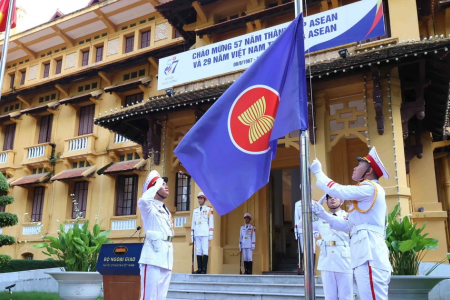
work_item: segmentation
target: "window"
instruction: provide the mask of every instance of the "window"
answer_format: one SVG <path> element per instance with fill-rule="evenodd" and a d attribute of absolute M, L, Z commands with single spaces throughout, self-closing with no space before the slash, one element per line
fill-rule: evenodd
<path fill-rule="evenodd" d="M 126 96 L 125 101 L 125 106 L 131 106 L 133 102 L 134 105 L 135 104 L 142 101 L 143 99 L 143 93 L 137 93 L 132 95 Z"/>
<path fill-rule="evenodd" d="M 93 121 L 95 108 L 95 104 L 90 105 L 86 106 L 80 108 L 80 115 L 79 126 L 78 135 L 82 135 L 89 134 L 93 132 Z"/>
<path fill-rule="evenodd" d="M 56 67 L 55 74 L 59 74 L 61 73 L 62 65 L 62 60 L 57 60 L 56 63 Z"/>
<path fill-rule="evenodd" d="M 44 72 L 43 77 L 45 78 L 49 77 L 50 64 L 44 64 Z"/>
<path fill-rule="evenodd" d="M 176 181 L 176 185 L 175 206 L 177 211 L 189 211 L 190 197 L 190 176 L 186 174 L 183 174 L 177 173 Z"/>
<path fill-rule="evenodd" d="M 149 47 L 150 45 L 150 39 L 151 31 L 145 31 L 147 32 L 142 32 L 141 35 L 141 48 Z"/>
<path fill-rule="evenodd" d="M 14 146 L 15 132 L 16 128 L 16 124 L 9 124 L 11 125 L 7 125 L 5 129 L 5 136 L 3 148 L 3 151 L 10 150 L 12 150 Z"/>
<path fill-rule="evenodd" d="M 77 201 L 78 205 L 77 204 L 80 213 L 81 211 L 81 217 L 84 218 L 86 217 L 87 197 L 88 193 L 88 182 L 84 181 L 78 181 L 80 182 L 75 182 L 74 189 L 75 200 Z M 73 205 L 72 210 L 72 219 L 76 219 L 77 215 L 76 214 L 75 205 Z"/>
<path fill-rule="evenodd" d="M 13 89 L 14 88 L 15 74 L 11 74 L 10 77 L 10 89 Z"/>
<path fill-rule="evenodd" d="M 88 65 L 89 59 L 89 51 L 84 51 L 86 52 L 82 52 L 82 66 L 84 66 Z"/>
<path fill-rule="evenodd" d="M 26 260 L 32 260 L 34 259 L 34 255 L 31 253 L 26 253 L 22 254 L 23 259 Z"/>
<path fill-rule="evenodd" d="M 31 218 L 34 222 L 38 222 L 42 221 L 43 207 L 44 202 L 45 188 L 43 187 L 35 187 L 32 207 L 32 211 Z"/>
<path fill-rule="evenodd" d="M 137 194 L 138 176 L 136 175 L 128 175 L 124 176 L 118 176 L 117 180 L 116 193 L 116 216 L 127 215 L 136 215 Z"/>
<path fill-rule="evenodd" d="M 103 53 L 104 47 L 102 46 L 96 48 L 96 57 L 95 62 L 99 62 L 103 60 Z"/>
<path fill-rule="evenodd" d="M 126 40 L 126 44 L 125 53 L 128 53 L 133 51 L 134 47 L 134 36 L 130 36 L 132 37 L 127 37 Z"/>
<path fill-rule="evenodd" d="M 21 78 L 20 85 L 24 85 L 26 76 L 26 71 L 22 71 L 24 72 L 21 72 Z"/>
<path fill-rule="evenodd" d="M 175 30 L 175 38 L 178 38 L 183 36 L 178 32 L 180 31 Z"/>
<path fill-rule="evenodd" d="M 38 143 L 40 144 L 43 143 L 47 143 L 51 141 L 51 134 L 52 128 L 53 116 L 51 113 L 50 115 L 44 116 L 41 118 L 40 127 L 40 131 Z"/>

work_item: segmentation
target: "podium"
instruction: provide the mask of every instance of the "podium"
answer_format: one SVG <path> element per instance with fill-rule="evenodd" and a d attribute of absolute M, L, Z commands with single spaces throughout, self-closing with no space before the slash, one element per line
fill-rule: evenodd
<path fill-rule="evenodd" d="M 141 251 L 143 247 L 143 243 L 122 243 L 120 244 L 103 244 L 99 255 L 97 265 L 96 267 L 98 272 L 103 275 L 104 300 L 138 300 L 140 296 L 140 275 L 139 262 Z"/>

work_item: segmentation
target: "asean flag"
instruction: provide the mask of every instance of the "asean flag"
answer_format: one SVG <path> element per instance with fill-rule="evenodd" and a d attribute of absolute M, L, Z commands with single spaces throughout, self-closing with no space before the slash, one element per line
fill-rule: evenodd
<path fill-rule="evenodd" d="M 174 152 L 180 161 L 205 194 L 220 215 L 226 214 L 242 204 L 269 181 L 271 163 L 276 154 L 277 140 L 298 129 L 307 130 L 307 105 L 303 24 L 303 18 L 301 13 L 251 66 L 227 90 L 190 130 L 184 137 Z"/>
<path fill-rule="evenodd" d="M 16 15 L 16 11 L 15 0 L 0 0 L 0 32 L 2 32 L 6 31 L 7 18 L 8 14 L 8 9 L 10 4 L 13 5 L 13 12 L 11 24 L 11 29 L 16 27 L 16 19 L 17 19 Z"/>

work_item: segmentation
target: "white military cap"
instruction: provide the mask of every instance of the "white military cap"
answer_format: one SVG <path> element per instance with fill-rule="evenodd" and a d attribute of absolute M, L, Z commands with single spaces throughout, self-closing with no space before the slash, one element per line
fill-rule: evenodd
<path fill-rule="evenodd" d="M 385 178 L 389 178 L 389 175 L 383 164 L 380 159 L 374 146 L 372 148 L 367 156 L 360 158 L 362 157 L 357 157 L 358 162 L 359 161 L 363 161 L 367 162 L 371 166 L 375 173 L 378 177 L 384 176 Z"/>
<path fill-rule="evenodd" d="M 247 213 L 245 213 L 244 216 L 244 218 L 249 217 L 251 220 L 252 218 L 251 214 Z"/>
<path fill-rule="evenodd" d="M 152 170 L 148 175 L 144 183 L 142 191 L 144 193 L 149 189 L 156 186 L 155 193 L 162 187 L 163 183 L 164 182 L 168 183 L 168 178 L 166 177 L 161 177 L 159 173 L 155 170 Z"/>
<path fill-rule="evenodd" d="M 203 192 L 199 192 L 197 198 L 202 197 L 206 199 L 207 199 L 207 198 Z"/>

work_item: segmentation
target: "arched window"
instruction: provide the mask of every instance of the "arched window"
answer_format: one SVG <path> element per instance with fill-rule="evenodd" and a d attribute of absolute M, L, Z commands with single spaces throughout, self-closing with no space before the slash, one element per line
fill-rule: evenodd
<path fill-rule="evenodd" d="M 34 256 L 32 253 L 24 253 L 23 255 L 22 253 L 22 258 L 25 260 L 33 260 Z"/>

